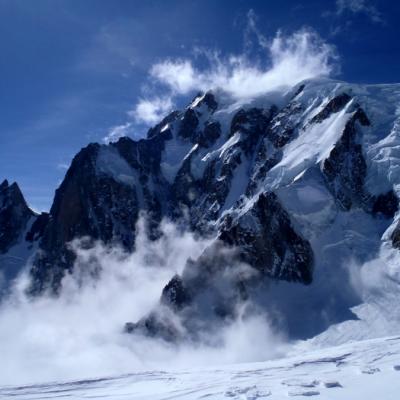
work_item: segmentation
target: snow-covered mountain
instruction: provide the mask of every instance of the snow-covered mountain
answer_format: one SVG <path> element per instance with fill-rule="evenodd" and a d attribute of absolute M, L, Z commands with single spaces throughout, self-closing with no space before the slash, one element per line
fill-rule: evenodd
<path fill-rule="evenodd" d="M 63 277 L 73 269 L 76 256 L 69 244 L 76 237 L 88 237 L 111 245 L 118 244 L 128 251 L 135 249 L 138 220 L 143 212 L 146 216 L 146 231 L 151 240 L 160 237 L 160 222 L 165 218 L 211 241 L 200 257 L 188 261 L 182 273 L 175 275 L 160 294 L 160 304 L 138 321 L 127 321 L 125 331 L 160 336 L 169 340 L 192 337 L 209 327 L 210 318 L 217 322 L 235 319 L 239 305 L 251 298 L 254 307 L 268 310 L 272 319 L 292 337 L 307 338 L 322 332 L 335 323 L 357 318 L 351 309 L 364 301 L 362 292 L 354 287 L 354 269 L 380 258 L 383 247 L 388 255 L 400 248 L 400 228 L 397 223 L 399 188 L 400 85 L 357 85 L 325 79 L 304 81 L 290 89 L 277 90 L 252 99 L 236 100 L 221 90 L 199 94 L 185 110 L 173 112 L 148 132 L 147 138 L 135 142 L 126 137 L 107 145 L 91 144 L 77 154 L 56 194 L 49 214 L 36 215 L 29 210 L 16 185 L 1 184 L 0 197 L 0 267 L 10 281 L 30 256 L 31 295 L 39 295 L 45 291 L 59 292 Z M 17 249 L 23 249 L 23 255 L 10 272 L 9 260 L 20 256 L 14 254 Z M 387 271 L 393 279 L 397 279 L 396 271 Z M 172 315 L 180 315 L 178 325 Z"/>

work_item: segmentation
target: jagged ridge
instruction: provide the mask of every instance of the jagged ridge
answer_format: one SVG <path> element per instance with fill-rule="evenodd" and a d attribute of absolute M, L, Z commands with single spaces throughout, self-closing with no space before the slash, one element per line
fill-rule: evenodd
<path fill-rule="evenodd" d="M 147 138 L 135 142 L 127 137 L 108 145 L 91 144 L 78 153 L 56 195 L 49 215 L 42 215 L 33 223 L 34 231 L 26 237 L 38 243 L 40 250 L 34 257 L 32 276 L 32 293 L 38 294 L 49 288 L 56 293 L 65 273 L 73 268 L 74 256 L 67 243 L 77 237 L 87 236 L 108 243 L 120 243 L 128 252 L 135 248 L 135 228 L 141 211 L 147 213 L 147 233 L 153 239 L 159 236 L 158 226 L 164 217 L 182 223 L 189 229 L 216 240 L 199 260 L 191 261 L 181 277 L 176 277 L 164 290 L 162 304 L 178 312 L 196 301 L 196 291 L 221 277 L 221 270 L 241 262 L 247 264 L 262 278 L 308 284 L 312 283 L 315 260 L 315 234 L 322 226 L 318 218 L 310 219 L 308 211 L 298 210 L 292 200 L 301 189 L 308 197 L 307 190 L 320 191 L 326 199 L 326 204 L 319 203 L 313 195 L 303 203 L 310 207 L 316 204 L 331 215 L 329 224 L 333 225 L 337 214 L 360 210 L 369 218 L 388 221 L 378 225 L 389 226 L 398 208 L 397 194 L 392 189 L 397 177 L 384 177 L 376 160 L 386 140 L 398 126 L 393 104 L 400 98 L 397 85 L 364 87 L 326 80 L 305 82 L 285 92 L 272 93 L 238 103 L 220 90 L 197 96 L 185 110 L 173 112 L 148 132 Z M 233 282 L 234 298 L 243 299 L 254 285 L 254 279 L 241 276 Z M 233 307 L 226 307 L 227 298 L 214 301 L 215 314 L 230 315 Z M 228 258 L 217 260 L 216 249 L 221 245 L 232 250 Z M 392 235 L 395 246 L 399 241 L 397 228 Z M 370 184 L 379 176 L 379 186 Z"/>

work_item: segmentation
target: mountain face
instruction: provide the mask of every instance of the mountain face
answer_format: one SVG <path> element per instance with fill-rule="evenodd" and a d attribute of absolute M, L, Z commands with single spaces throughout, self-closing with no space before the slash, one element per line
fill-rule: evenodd
<path fill-rule="evenodd" d="M 87 237 L 109 244 L 118 244 L 128 251 L 134 251 L 137 222 L 142 214 L 146 214 L 146 231 L 151 240 L 159 237 L 161 220 L 167 218 L 211 240 L 211 244 L 197 260 L 189 260 L 182 274 L 173 278 L 164 288 L 159 305 L 150 315 L 126 325 L 126 330 L 161 336 L 170 340 L 196 330 L 204 315 L 224 320 L 235 316 L 237 304 L 253 295 L 278 315 L 288 315 L 290 308 L 299 310 L 284 322 L 288 330 L 298 336 L 308 336 L 343 318 L 351 317 L 350 307 L 361 301 L 350 287 L 348 272 L 342 265 L 351 260 L 360 263 L 376 257 L 383 242 L 400 249 L 400 228 L 397 224 L 399 169 L 399 119 L 400 85 L 354 85 L 328 80 L 310 80 L 291 88 L 244 101 L 235 100 L 221 90 L 198 95 L 184 111 L 174 111 L 148 132 L 147 137 L 136 142 L 126 137 L 107 145 L 91 144 L 77 154 L 56 194 L 49 214 L 35 215 L 30 211 L 18 189 L 3 182 L 0 193 L 0 253 L 7 254 L 13 243 L 24 241 L 31 243 L 31 293 L 37 295 L 47 290 L 57 293 L 64 275 L 73 269 L 75 254 L 68 245 L 74 238 Z M 183 322 L 179 328 L 165 317 L 169 313 L 180 314 Z M 300 333 L 298 323 L 301 318 L 305 327 Z M 20 234 L 30 225 L 23 239 Z"/>
<path fill-rule="evenodd" d="M 29 209 L 17 184 L 15 183 L 9 185 L 8 181 L 4 180 L 0 187 L 0 252 L 5 253 L 16 243 L 20 235 L 25 229 L 28 222 L 33 216 L 33 212 Z"/>
<path fill-rule="evenodd" d="M 46 219 L 47 214 L 37 215 L 29 208 L 18 186 L 15 182 L 10 185 L 6 179 L 0 185 L 0 293 L 5 290 L 8 282 L 17 276 L 23 266 L 27 261 L 32 251 L 35 241 L 40 233 L 41 227 L 45 225 L 40 222 Z"/>

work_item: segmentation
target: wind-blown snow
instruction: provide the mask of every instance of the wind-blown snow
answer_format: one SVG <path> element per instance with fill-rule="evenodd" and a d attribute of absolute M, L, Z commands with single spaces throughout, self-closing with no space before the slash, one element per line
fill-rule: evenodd
<path fill-rule="evenodd" d="M 271 43 L 263 47 L 265 58 L 269 61 L 266 68 L 247 58 L 245 54 L 239 55 L 231 55 L 227 60 L 223 60 L 215 52 L 210 58 L 208 53 L 209 68 L 201 70 L 195 68 L 191 61 L 186 59 L 173 60 L 169 59 L 153 65 L 150 72 L 152 78 L 167 86 L 174 94 L 186 94 L 194 90 L 206 90 L 210 88 L 222 88 L 237 98 L 249 98 L 260 95 L 272 90 L 290 87 L 303 80 L 312 78 L 329 76 L 335 68 L 335 51 L 333 47 L 323 41 L 316 32 L 308 29 L 302 29 L 289 36 L 284 36 L 281 32 L 277 32 Z"/>

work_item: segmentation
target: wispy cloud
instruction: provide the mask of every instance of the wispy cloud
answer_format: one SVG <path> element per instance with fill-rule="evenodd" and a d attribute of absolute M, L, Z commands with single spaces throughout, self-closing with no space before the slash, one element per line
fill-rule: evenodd
<path fill-rule="evenodd" d="M 376 7 L 376 6 L 367 0 L 336 0 L 336 15 L 341 16 L 347 13 L 358 14 L 363 14 L 367 16 L 372 22 L 377 23 L 382 23 L 384 22 L 383 18 L 381 14 Z"/>
<path fill-rule="evenodd" d="M 107 142 L 115 140 L 130 133 L 134 127 L 150 126 L 160 121 L 179 101 L 195 92 L 213 89 L 222 89 L 236 99 L 252 98 L 277 89 L 290 87 L 303 80 L 320 77 L 327 77 L 338 71 L 338 59 L 335 47 L 327 43 L 312 29 L 307 27 L 286 36 L 279 30 L 273 38 L 268 38 L 262 34 L 257 25 L 257 17 L 252 9 L 247 14 L 246 25 L 244 32 L 244 48 L 241 53 L 224 55 L 218 50 L 206 48 L 194 48 L 188 57 L 174 58 L 166 58 L 152 65 L 149 70 L 148 80 L 143 89 L 142 95 L 132 110 L 128 112 L 128 123 L 112 127 L 105 138 Z"/>
<path fill-rule="evenodd" d="M 260 46 L 263 48 L 268 48 L 268 41 L 266 37 L 262 33 L 258 27 L 257 23 L 258 17 L 254 10 L 250 9 L 247 14 L 246 28 L 245 28 L 244 32 L 245 48 L 249 48 L 253 47 L 254 43 L 253 37 L 257 38 L 256 39 L 256 45 Z"/>
<path fill-rule="evenodd" d="M 353 34 L 350 39 L 353 40 L 355 36 L 354 27 L 354 20 L 357 15 L 362 15 L 374 24 L 379 25 L 385 25 L 386 22 L 382 14 L 374 4 L 369 0 L 336 0 L 335 6 L 335 10 L 327 10 L 321 15 L 331 20 L 332 24 L 330 28 L 331 36 L 347 33 L 351 28 Z"/>
<path fill-rule="evenodd" d="M 118 74 L 130 74 L 132 71 L 132 66 L 136 64 L 140 58 L 138 57 L 139 52 L 136 40 L 138 32 L 136 30 L 137 24 L 132 21 L 129 23 L 125 21 L 118 21 L 118 24 L 114 23 L 101 26 L 99 30 L 93 36 L 89 44 L 84 49 L 80 55 L 74 68 L 79 71 L 83 71 L 91 73 Z"/>
<path fill-rule="evenodd" d="M 69 168 L 69 164 L 65 163 L 58 163 L 57 165 L 57 169 L 64 171 L 68 169 Z"/>
<path fill-rule="evenodd" d="M 127 122 L 127 123 L 119 125 L 114 126 L 109 129 L 107 134 L 103 139 L 103 143 L 108 143 L 116 141 L 122 137 L 126 136 L 130 134 L 133 128 L 133 126 L 132 122 Z"/>
<path fill-rule="evenodd" d="M 133 111 L 129 112 L 129 115 L 133 117 L 136 122 L 140 123 L 149 124 L 153 124 L 159 122 L 163 115 L 164 115 L 173 109 L 173 102 L 171 97 L 166 96 L 164 97 L 155 97 L 147 99 L 142 99 L 138 102 Z M 172 76 L 169 78 L 174 79 Z"/>
<path fill-rule="evenodd" d="M 244 98 L 258 95 L 282 87 L 289 87 L 303 80 L 316 77 L 329 76 L 335 68 L 336 53 L 334 48 L 322 40 L 317 33 L 309 29 L 303 29 L 289 36 L 285 36 L 280 32 L 270 41 L 263 41 L 264 53 L 268 66 L 264 69 L 260 63 L 255 62 L 244 54 L 236 55 L 231 55 L 225 58 L 220 56 L 215 52 L 208 59 L 208 67 L 204 69 L 197 68 L 190 59 L 169 59 L 156 64 L 150 69 L 150 76 L 154 81 L 167 87 L 173 95 L 185 95 L 194 90 L 206 90 L 214 88 L 221 88 L 237 98 Z"/>
<path fill-rule="evenodd" d="M 103 143 L 110 143 L 115 142 L 122 137 L 127 136 L 140 138 L 142 130 L 140 127 L 147 127 L 155 124 L 161 120 L 164 115 L 171 111 L 174 105 L 172 101 L 172 97 L 170 96 L 160 97 L 154 96 L 147 99 L 141 99 L 132 110 L 127 113 L 128 117 L 128 121 L 124 124 L 112 126 L 108 131 L 106 136 L 103 137 Z"/>
<path fill-rule="evenodd" d="M 127 113 L 128 117 L 128 121 L 124 124 L 113 126 L 108 130 L 107 135 L 103 138 L 103 142 L 106 143 L 114 142 L 122 137 L 129 136 L 137 136 L 136 133 L 140 131 L 139 126 L 150 126 L 160 121 L 164 115 L 171 111 L 174 105 L 171 96 L 160 97 L 154 96 L 147 99 L 140 99 L 133 109 Z"/>

